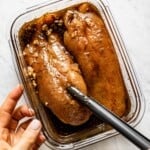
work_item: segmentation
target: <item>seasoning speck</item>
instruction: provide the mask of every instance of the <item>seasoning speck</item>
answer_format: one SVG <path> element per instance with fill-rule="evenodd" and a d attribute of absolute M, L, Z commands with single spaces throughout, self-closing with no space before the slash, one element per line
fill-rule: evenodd
<path fill-rule="evenodd" d="M 45 102 L 45 106 L 49 105 L 48 104 L 48 102 Z"/>

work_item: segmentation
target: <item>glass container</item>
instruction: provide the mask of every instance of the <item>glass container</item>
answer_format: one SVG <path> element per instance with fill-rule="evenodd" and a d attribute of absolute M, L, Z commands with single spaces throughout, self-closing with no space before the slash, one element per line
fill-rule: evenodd
<path fill-rule="evenodd" d="M 25 90 L 24 96 L 26 101 L 29 106 L 33 107 L 36 113 L 36 117 L 40 119 L 43 125 L 43 131 L 47 139 L 46 144 L 49 147 L 55 150 L 77 149 L 103 140 L 118 134 L 118 132 L 110 127 L 110 126 L 102 122 L 98 122 L 95 118 L 91 121 L 84 125 L 80 127 L 73 127 L 62 125 L 57 118 L 54 117 L 49 110 L 44 107 L 39 101 L 34 91 L 30 81 L 27 77 L 27 71 L 19 41 L 19 37 L 18 33 L 20 29 L 23 24 L 32 20 L 39 17 L 48 12 L 56 12 L 72 6 L 86 2 L 90 3 L 96 7 L 103 20 L 108 31 L 114 46 L 118 59 L 122 75 L 124 82 L 129 98 L 129 109 L 127 114 L 123 118 L 126 122 L 132 126 L 137 125 L 141 119 L 143 115 L 145 106 L 145 102 L 134 70 L 121 37 L 116 26 L 107 2 L 100 0 L 50 0 L 50 1 L 31 7 L 27 9 L 21 14 L 15 18 L 11 25 L 10 30 L 10 34 L 9 41 L 11 49 L 12 56 L 18 77 L 21 83 L 23 83 Z M 96 125 L 92 125 L 96 122 Z"/>

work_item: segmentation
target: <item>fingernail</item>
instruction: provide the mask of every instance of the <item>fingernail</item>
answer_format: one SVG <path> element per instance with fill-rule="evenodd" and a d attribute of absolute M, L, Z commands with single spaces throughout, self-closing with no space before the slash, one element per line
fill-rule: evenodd
<path fill-rule="evenodd" d="M 34 130 L 38 130 L 41 126 L 41 124 L 39 120 L 35 119 L 34 119 L 29 126 L 30 129 Z"/>
<path fill-rule="evenodd" d="M 46 139 L 44 135 L 40 135 L 40 139 L 41 139 L 43 143 Z"/>
<path fill-rule="evenodd" d="M 43 141 L 44 140 L 46 139 L 42 131 L 40 133 L 40 137 Z"/>
<path fill-rule="evenodd" d="M 17 84 L 16 88 L 23 88 L 22 84 Z"/>
<path fill-rule="evenodd" d="M 23 90 L 24 89 L 22 84 L 18 84 L 16 87 L 16 89 L 20 89 L 22 92 Z"/>
<path fill-rule="evenodd" d="M 31 116 L 33 116 L 35 113 L 33 109 L 32 108 L 28 108 L 28 110 Z"/>

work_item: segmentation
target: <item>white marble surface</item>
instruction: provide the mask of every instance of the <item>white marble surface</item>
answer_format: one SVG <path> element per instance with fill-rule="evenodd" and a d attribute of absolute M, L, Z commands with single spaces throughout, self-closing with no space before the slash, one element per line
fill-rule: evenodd
<path fill-rule="evenodd" d="M 146 111 L 141 123 L 135 128 L 150 138 L 150 0 L 123 0 L 125 1 L 117 0 L 107 0 L 122 37 L 132 61 L 135 69 L 138 75 L 146 102 Z M 0 105 L 7 94 L 12 88 L 18 84 L 18 80 L 15 72 L 11 56 L 11 54 L 8 42 L 8 28 L 10 23 L 10 19 L 14 18 L 16 13 L 20 10 L 24 9 L 35 4 L 42 2 L 42 0 L 0 0 Z M 85 148 L 82 150 L 101 150 L 99 149 L 106 150 L 136 150 L 137 148 L 120 135 L 109 139 L 95 144 Z M 48 149 L 44 145 L 39 149 L 44 150 Z M 22 103 L 24 100 L 22 97 Z"/>

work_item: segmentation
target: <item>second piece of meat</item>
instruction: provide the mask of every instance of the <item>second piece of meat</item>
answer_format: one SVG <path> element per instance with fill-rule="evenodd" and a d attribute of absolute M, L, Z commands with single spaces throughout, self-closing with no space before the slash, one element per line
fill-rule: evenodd
<path fill-rule="evenodd" d="M 67 30 L 64 36 L 64 42 L 68 49 L 75 58 L 84 76 L 84 78 L 88 88 L 88 94 L 98 100 L 102 104 L 115 113 L 120 116 L 124 114 L 126 110 L 126 105 L 127 95 L 121 75 L 119 65 L 115 51 L 109 35 L 102 19 L 102 18 L 93 12 L 82 12 L 74 10 L 68 10 L 64 18 L 64 20 Z M 92 9 L 87 6 L 86 10 L 88 11 Z"/>

